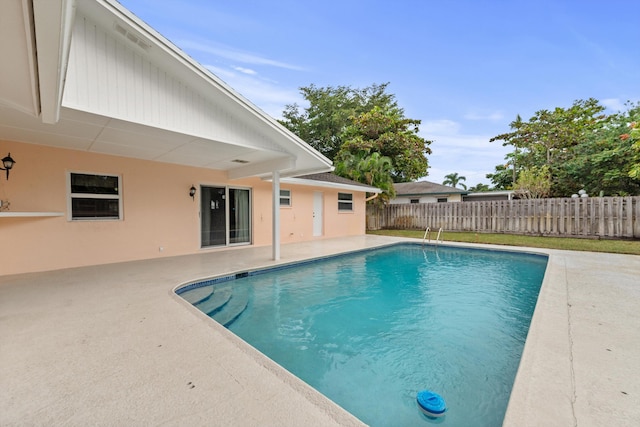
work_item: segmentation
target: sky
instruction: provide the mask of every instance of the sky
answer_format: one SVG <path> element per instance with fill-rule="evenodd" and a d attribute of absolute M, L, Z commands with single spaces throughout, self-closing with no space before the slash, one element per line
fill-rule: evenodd
<path fill-rule="evenodd" d="M 519 115 L 526 121 L 538 110 L 570 107 L 575 100 L 595 98 L 611 113 L 628 110 L 624 102 L 640 102 L 640 0 L 398 0 L 394 1 L 362 0 L 119 0 L 124 6 L 269 115 L 279 119 L 287 104 L 307 105 L 298 88 L 313 85 L 318 87 L 341 86 L 363 88 L 376 84 L 388 83 L 387 92 L 393 94 L 408 118 L 421 120 L 419 136 L 432 141 L 427 180 L 441 184 L 447 174 L 456 173 L 467 178 L 463 183 L 470 187 L 480 183 L 491 184 L 485 175 L 494 171 L 510 150 L 499 142 L 489 142 L 491 137 L 510 131 L 509 124 Z"/>

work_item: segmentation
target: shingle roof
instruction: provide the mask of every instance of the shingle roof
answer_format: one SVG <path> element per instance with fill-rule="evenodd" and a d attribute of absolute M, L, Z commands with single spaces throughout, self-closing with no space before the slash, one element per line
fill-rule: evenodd
<path fill-rule="evenodd" d="M 367 188 L 376 188 L 371 186 L 339 176 L 329 172 L 325 173 L 321 173 L 305 175 L 296 177 L 296 178 L 310 180 L 329 182 L 350 185 L 359 186 Z"/>
<path fill-rule="evenodd" d="M 435 194 L 467 194 L 468 191 L 427 181 L 420 181 L 416 182 L 397 183 L 393 185 L 396 191 L 396 196 L 420 195 Z"/>

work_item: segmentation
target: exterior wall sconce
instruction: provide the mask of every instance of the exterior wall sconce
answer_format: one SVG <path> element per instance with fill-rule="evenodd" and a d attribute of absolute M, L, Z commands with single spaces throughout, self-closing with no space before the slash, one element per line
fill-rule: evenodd
<path fill-rule="evenodd" d="M 0 167 L 0 170 L 5 170 L 6 172 L 6 179 L 8 180 L 10 168 L 11 170 L 13 166 L 16 163 L 14 159 L 10 157 L 10 152 L 7 156 L 2 159 L 2 162 L 4 167 Z"/>
<path fill-rule="evenodd" d="M 193 200 L 195 200 L 196 188 L 192 185 L 190 189 L 189 194 L 191 196 Z"/>

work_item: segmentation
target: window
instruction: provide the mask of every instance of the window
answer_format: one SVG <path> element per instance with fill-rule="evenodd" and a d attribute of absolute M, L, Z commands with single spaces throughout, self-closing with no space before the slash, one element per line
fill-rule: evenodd
<path fill-rule="evenodd" d="M 353 211 L 353 195 L 350 193 L 338 193 L 338 211 Z"/>
<path fill-rule="evenodd" d="M 410 203 L 413 204 L 417 204 L 421 201 L 418 199 L 410 199 Z"/>
<path fill-rule="evenodd" d="M 291 205 L 291 191 L 289 190 L 282 190 L 281 188 L 280 193 L 280 201 L 279 203 L 281 207 L 283 206 L 290 207 Z"/>
<path fill-rule="evenodd" d="M 440 203 L 444 203 L 448 202 L 448 199 L 446 198 L 437 198 L 437 202 Z"/>
<path fill-rule="evenodd" d="M 69 209 L 71 220 L 96 220 L 113 219 L 117 220 L 122 218 L 122 205 L 120 177 L 113 175 L 100 175 L 80 173 L 68 173 Z"/>

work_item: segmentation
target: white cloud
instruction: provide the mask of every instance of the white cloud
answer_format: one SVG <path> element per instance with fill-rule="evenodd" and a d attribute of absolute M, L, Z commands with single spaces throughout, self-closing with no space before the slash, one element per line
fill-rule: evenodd
<path fill-rule="evenodd" d="M 601 100 L 602 105 L 615 112 L 624 111 L 625 107 L 624 102 L 617 98 L 609 98 Z"/>
<path fill-rule="evenodd" d="M 499 121 L 504 118 L 504 114 L 499 111 L 489 113 L 483 113 L 471 112 L 464 115 L 464 118 L 468 120 L 489 121 Z"/>
<path fill-rule="evenodd" d="M 460 124 L 454 121 L 446 119 L 437 119 L 435 120 L 430 120 L 422 121 L 421 128 L 425 131 L 423 132 L 429 135 L 446 134 L 456 134 L 460 128 Z"/>
<path fill-rule="evenodd" d="M 466 177 L 465 184 L 470 187 L 480 183 L 490 184 L 490 181 L 486 178 L 486 174 L 494 172 L 496 165 L 504 163 L 504 157 L 510 150 L 499 143 L 489 143 L 490 136 L 475 134 L 466 134 L 461 132 L 462 128 L 460 124 L 452 120 L 442 119 L 438 120 L 425 121 L 423 137 L 434 141 L 431 145 L 432 154 L 428 156 L 430 165 L 429 175 L 423 179 L 434 182 L 442 183 L 444 176 L 454 172 Z"/>
<path fill-rule="evenodd" d="M 234 67 L 235 70 L 242 73 L 249 75 L 257 75 L 257 73 L 255 70 L 247 68 L 239 67 Z"/>
<path fill-rule="evenodd" d="M 211 65 L 205 65 L 211 72 L 220 78 L 228 85 L 272 117 L 276 118 L 280 118 L 285 105 L 296 103 L 300 104 L 305 101 L 297 91 L 279 86 L 277 82 L 267 80 L 261 78 L 255 74 L 249 74 Z"/>
<path fill-rule="evenodd" d="M 299 66 L 267 58 L 251 53 L 245 52 L 223 45 L 207 42 L 199 42 L 192 40 L 181 40 L 176 44 L 186 51 L 197 51 L 206 53 L 229 60 L 240 63 L 258 65 L 263 65 L 292 70 L 299 71 L 303 71 L 304 67 Z"/>

